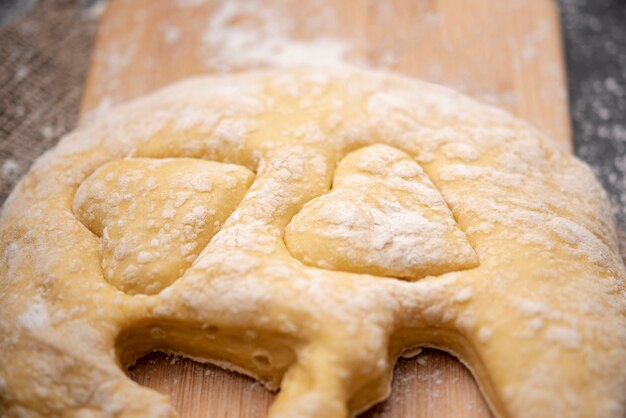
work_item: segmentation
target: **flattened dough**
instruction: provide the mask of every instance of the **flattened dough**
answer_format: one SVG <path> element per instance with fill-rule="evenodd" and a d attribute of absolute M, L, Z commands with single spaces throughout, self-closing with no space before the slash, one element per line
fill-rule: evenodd
<path fill-rule="evenodd" d="M 421 345 L 438 346 L 459 356 L 474 373 L 495 415 L 504 418 L 571 417 L 623 418 L 626 413 L 626 310 L 625 271 L 618 249 L 608 200 L 587 166 L 514 117 L 446 89 L 395 75 L 346 68 L 329 70 L 283 70 L 187 80 L 120 107 L 67 135 L 59 145 L 39 159 L 6 201 L 0 221 L 0 417 L 176 417 L 165 396 L 131 382 L 123 368 L 150 350 L 171 350 L 237 369 L 281 390 L 269 413 L 273 417 L 347 417 L 387 397 L 393 364 L 404 349 Z"/>

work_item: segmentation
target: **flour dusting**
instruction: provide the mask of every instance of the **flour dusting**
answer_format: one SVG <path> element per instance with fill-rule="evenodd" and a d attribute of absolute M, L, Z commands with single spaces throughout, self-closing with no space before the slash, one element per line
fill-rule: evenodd
<path fill-rule="evenodd" d="M 259 66 L 280 67 L 292 67 L 305 65 L 326 67 L 342 64 L 344 55 L 351 49 L 345 41 L 326 35 L 320 35 L 311 39 L 295 39 L 292 35 L 296 24 L 285 11 L 268 5 L 261 5 L 255 1 L 234 0 L 220 2 L 217 9 L 211 16 L 202 34 L 202 39 L 204 50 L 204 63 L 207 68 L 219 71 L 227 71 L 238 68 Z M 332 16 L 327 18 L 327 22 L 321 22 L 324 27 L 333 21 Z"/>

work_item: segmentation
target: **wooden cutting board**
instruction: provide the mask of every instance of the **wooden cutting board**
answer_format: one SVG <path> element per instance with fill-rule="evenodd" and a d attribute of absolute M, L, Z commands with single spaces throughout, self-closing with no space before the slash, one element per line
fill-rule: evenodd
<path fill-rule="evenodd" d="M 180 78 L 198 74 L 239 72 L 249 69 L 302 64 L 333 65 L 342 59 L 362 67 L 385 68 L 452 87 L 479 99 L 506 109 L 526 120 L 567 148 L 572 147 L 558 10 L 552 0 L 301 0 L 111 0 L 102 17 L 81 110 L 84 118 L 118 103 L 141 95 Z M 182 358 L 153 353 L 141 359 L 129 372 L 133 380 L 169 395 L 183 417 L 264 417 L 274 396 L 251 379 Z M 390 399 L 362 415 L 371 417 L 394 417 L 483 418 L 491 415 L 470 373 L 453 357 L 435 350 L 427 350 L 412 360 L 401 359 L 397 365 Z"/>

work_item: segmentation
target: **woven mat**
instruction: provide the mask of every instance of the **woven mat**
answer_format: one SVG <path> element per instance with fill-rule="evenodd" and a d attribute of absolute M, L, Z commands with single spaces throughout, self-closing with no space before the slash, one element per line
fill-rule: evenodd
<path fill-rule="evenodd" d="M 60 137 L 75 126 L 98 19 L 89 15 L 83 7 L 84 2 L 76 0 L 42 0 L 32 9 L 0 29 L 0 202 L 4 201 L 16 182 L 36 158 L 56 143 Z"/>

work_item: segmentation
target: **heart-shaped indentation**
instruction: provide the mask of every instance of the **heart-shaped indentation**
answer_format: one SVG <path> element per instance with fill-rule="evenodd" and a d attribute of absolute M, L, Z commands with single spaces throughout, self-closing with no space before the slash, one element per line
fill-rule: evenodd
<path fill-rule="evenodd" d="M 341 161 L 336 171 L 332 191 L 309 202 L 292 220 L 285 233 L 285 242 L 292 255 L 307 264 L 323 268 L 411 279 L 474 267 L 478 265 L 478 258 L 466 236 L 459 227 L 443 198 L 420 166 L 404 152 L 385 145 L 374 145 L 352 152 Z"/>
<path fill-rule="evenodd" d="M 146 159 L 139 158 L 114 161 L 99 168 L 80 185 L 74 200 L 74 211 L 80 221 L 102 239 L 102 265 L 105 278 L 111 283 L 125 292 L 132 294 L 142 293 L 149 294 L 157 293 L 180 277 L 196 258 L 229 215 L 235 210 L 254 179 L 254 173 L 241 166 L 194 159 Z"/>

